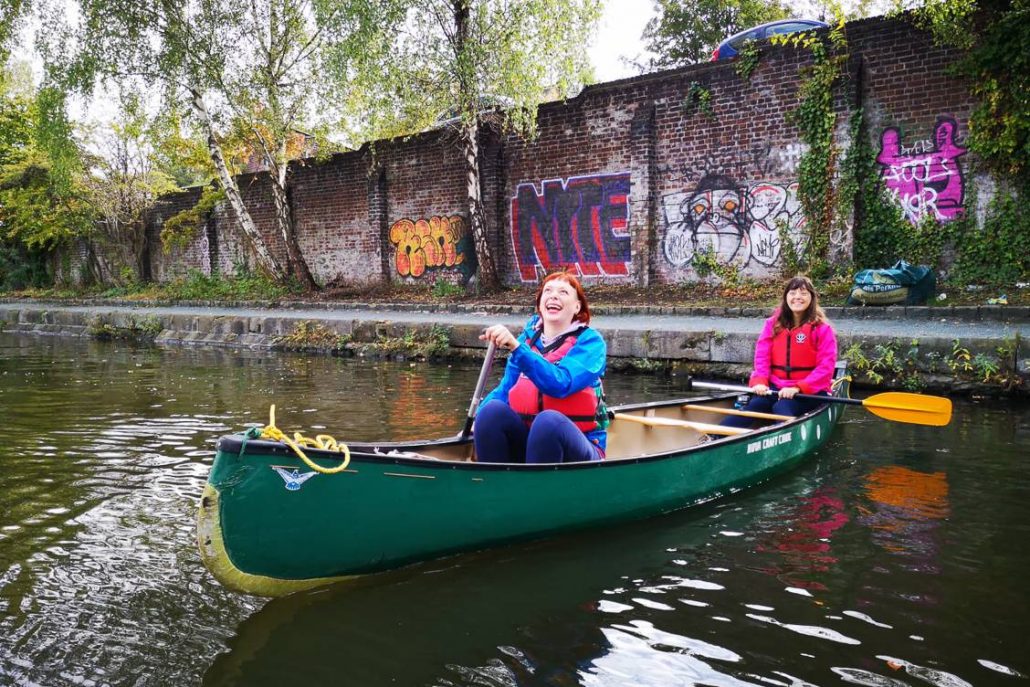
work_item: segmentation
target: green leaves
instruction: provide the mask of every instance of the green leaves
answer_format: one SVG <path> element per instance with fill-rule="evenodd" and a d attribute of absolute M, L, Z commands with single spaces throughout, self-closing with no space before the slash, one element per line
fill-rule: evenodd
<path fill-rule="evenodd" d="M 505 110 L 504 124 L 523 134 L 532 134 L 537 106 L 542 101 L 574 95 L 589 75 L 585 46 L 599 16 L 599 0 L 523 0 L 514 3 L 501 0 L 427 0 L 413 4 L 403 25 L 369 76 L 374 80 L 369 84 L 358 80 L 352 105 L 363 119 L 362 138 L 378 138 L 418 132 L 452 118 L 467 124 L 475 122 L 479 113 L 494 109 Z"/>
<path fill-rule="evenodd" d="M 11 74 L 5 70 L 0 81 L 0 132 L 0 243 L 12 244 L 31 251 L 47 250 L 90 229 L 91 210 L 82 185 L 83 168 L 79 149 L 71 136 L 70 126 L 63 114 L 63 102 L 51 91 L 45 90 L 36 95 L 27 90 L 10 88 Z"/>
<path fill-rule="evenodd" d="M 766 2 L 759 0 L 655 0 L 657 15 L 649 21 L 642 37 L 648 50 L 656 55 L 647 66 L 648 70 L 666 69 L 704 61 L 709 59 L 714 48 L 727 37 L 756 25 L 790 16 L 789 9 L 777 2 Z"/>
<path fill-rule="evenodd" d="M 937 42 L 959 48 L 965 54 L 954 71 L 966 78 L 978 103 L 970 118 L 968 148 L 979 156 L 997 179 L 1012 182 L 1023 193 L 1030 193 L 1030 98 L 1025 94 L 1030 93 L 1030 0 L 924 0 L 912 13 L 914 24 L 931 32 Z"/>

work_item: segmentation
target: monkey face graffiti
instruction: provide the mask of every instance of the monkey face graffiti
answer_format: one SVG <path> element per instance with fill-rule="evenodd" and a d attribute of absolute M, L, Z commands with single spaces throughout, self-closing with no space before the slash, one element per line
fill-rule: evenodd
<path fill-rule="evenodd" d="M 746 258 L 750 252 L 746 249 L 747 238 L 745 233 L 741 192 L 729 178 L 716 175 L 703 178 L 681 212 L 692 229 L 692 249 L 694 254 L 710 252 L 720 264 L 728 264 L 739 258 Z"/>

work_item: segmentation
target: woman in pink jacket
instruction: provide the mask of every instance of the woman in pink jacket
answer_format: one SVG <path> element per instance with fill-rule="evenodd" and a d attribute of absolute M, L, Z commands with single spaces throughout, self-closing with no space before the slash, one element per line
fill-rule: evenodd
<path fill-rule="evenodd" d="M 837 355 L 837 344 L 835 332 L 818 304 L 818 295 L 811 281 L 806 277 L 798 275 L 789 280 L 784 289 L 780 304 L 765 324 L 756 344 L 754 359 L 754 370 L 749 381 L 752 396 L 745 410 L 797 416 L 810 411 L 819 405 L 817 401 L 794 398 L 798 393 L 827 395 L 830 391 Z M 742 416 L 732 416 L 723 421 L 724 425 L 747 427 L 753 420 Z"/>

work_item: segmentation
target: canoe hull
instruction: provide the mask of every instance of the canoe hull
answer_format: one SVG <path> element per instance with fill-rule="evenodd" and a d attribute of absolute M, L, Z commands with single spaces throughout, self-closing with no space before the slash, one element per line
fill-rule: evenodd
<path fill-rule="evenodd" d="M 561 465 L 498 465 L 382 455 L 354 450 L 347 470 L 331 475 L 315 473 L 277 444 L 261 441 L 242 442 L 240 436 L 222 438 L 201 504 L 198 525 L 201 554 L 206 565 L 225 586 L 248 593 L 272 596 L 447 555 L 520 540 L 541 538 L 572 530 L 649 517 L 699 504 L 755 485 L 794 467 L 827 439 L 844 406 L 831 404 L 798 420 L 692 448 L 633 459 Z M 308 457 L 328 469 L 339 463 L 338 455 L 310 452 Z"/>

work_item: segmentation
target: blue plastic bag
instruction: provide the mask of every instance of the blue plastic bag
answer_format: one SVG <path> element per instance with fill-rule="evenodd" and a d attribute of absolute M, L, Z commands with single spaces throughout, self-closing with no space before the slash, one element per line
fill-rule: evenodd
<path fill-rule="evenodd" d="M 894 304 L 923 305 L 935 295 L 936 279 L 933 269 L 925 265 L 913 266 L 903 260 L 897 262 L 892 268 L 862 270 L 855 275 L 851 291 L 847 301 L 847 305 L 890 305 Z"/>

